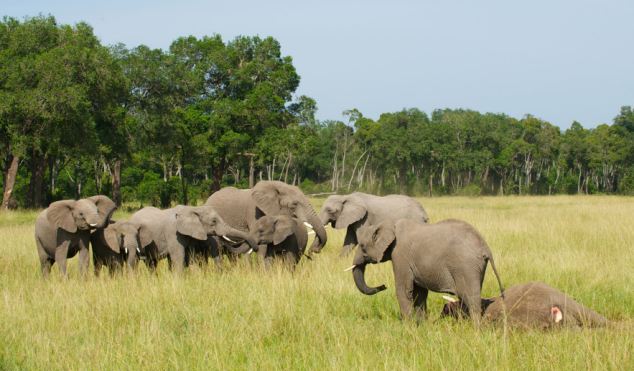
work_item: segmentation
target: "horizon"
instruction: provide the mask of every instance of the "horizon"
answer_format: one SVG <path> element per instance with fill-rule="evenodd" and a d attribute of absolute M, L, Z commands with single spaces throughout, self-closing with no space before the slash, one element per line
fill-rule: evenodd
<path fill-rule="evenodd" d="M 347 122 L 342 111 L 357 108 L 365 116 L 376 120 L 383 113 L 400 111 L 405 108 L 416 108 L 430 114 L 437 109 L 468 109 L 482 112 L 501 113 L 519 119 L 529 114 L 549 122 L 565 131 L 575 120 L 588 129 L 604 123 L 611 124 L 622 106 L 634 104 L 634 76 L 628 70 L 634 62 L 634 52 L 627 48 L 628 36 L 634 34 L 634 25 L 628 21 L 634 13 L 634 5 L 620 0 L 607 4 L 590 0 L 579 2 L 566 1 L 551 5 L 542 0 L 530 5 L 511 5 L 491 0 L 475 5 L 460 0 L 451 4 L 408 4 L 407 0 L 386 4 L 356 1 L 345 3 L 297 4 L 286 0 L 268 4 L 250 2 L 239 7 L 225 2 L 206 4 L 195 0 L 176 5 L 143 1 L 132 3 L 115 0 L 107 5 L 68 1 L 51 4 L 39 1 L 9 3 L 4 15 L 20 19 L 48 13 L 64 24 L 88 23 L 104 45 L 124 44 L 129 48 L 141 45 L 167 50 L 172 41 L 182 36 L 221 35 L 226 42 L 240 35 L 272 36 L 281 43 L 283 55 L 291 56 L 301 80 L 295 96 L 306 95 L 315 99 L 318 107 L 317 117 L 320 121 L 335 120 Z"/>

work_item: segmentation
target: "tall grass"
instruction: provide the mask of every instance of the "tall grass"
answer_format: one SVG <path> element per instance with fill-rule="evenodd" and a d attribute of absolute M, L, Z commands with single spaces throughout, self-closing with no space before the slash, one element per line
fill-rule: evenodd
<path fill-rule="evenodd" d="M 420 198 L 434 222 L 451 217 L 466 220 L 478 228 L 490 244 L 505 286 L 539 279 L 558 288 L 611 319 L 614 324 L 603 329 L 532 331 L 484 327 L 477 329 L 467 322 L 438 319 L 443 302 L 439 294 L 429 294 L 429 320 L 419 325 L 400 321 L 390 263 L 369 267 L 366 275 L 370 285 L 386 282 L 388 290 L 370 298 L 357 292 L 349 272 L 342 272 L 352 259 L 338 257 L 344 233 L 329 229 L 329 243 L 312 261 L 304 260 L 294 273 L 277 267 L 266 272 L 244 260 L 222 272 L 194 267 L 180 277 L 173 276 L 162 263 L 157 275 L 150 275 L 143 266 L 135 276 L 79 278 L 76 258 L 71 260 L 68 280 L 61 280 L 55 267 L 50 281 L 41 280 L 33 236 L 34 212 L 12 212 L 0 214 L 0 369 L 323 369 L 473 369 L 634 369 L 633 349 L 634 311 L 634 197 L 547 197 L 461 198 Z M 483 291 L 486 296 L 498 295 L 494 277 L 488 272 Z M 314 199 L 317 208 L 324 200 Z"/>

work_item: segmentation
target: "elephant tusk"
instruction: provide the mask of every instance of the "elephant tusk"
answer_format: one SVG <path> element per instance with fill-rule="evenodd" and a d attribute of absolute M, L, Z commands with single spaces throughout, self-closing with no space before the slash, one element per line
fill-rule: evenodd
<path fill-rule="evenodd" d="M 124 249 L 125 254 L 128 254 L 128 250 L 129 249 L 125 248 Z"/>
<path fill-rule="evenodd" d="M 140 248 L 137 247 L 136 249 L 138 254 L 141 254 L 141 252 Z"/>
<path fill-rule="evenodd" d="M 252 248 L 250 249 L 246 252 L 247 255 L 251 255 L 249 254 L 253 253 L 253 249 Z"/>
<path fill-rule="evenodd" d="M 314 229 L 312 225 L 306 222 L 303 222 L 303 224 L 307 227 L 311 229 Z"/>
<path fill-rule="evenodd" d="M 227 241 L 228 241 L 232 243 L 236 243 L 236 241 L 231 240 L 231 239 L 224 235 L 222 235 L 222 238 L 226 240 Z"/>
<path fill-rule="evenodd" d="M 96 227 L 97 225 L 97 223 L 93 223 L 88 225 L 91 227 Z"/>
<path fill-rule="evenodd" d="M 312 235 L 316 233 L 314 231 L 310 231 L 306 233 L 309 235 Z"/>
<path fill-rule="evenodd" d="M 344 273 L 345 272 L 349 271 L 355 268 L 356 266 L 357 265 L 353 265 L 348 268 L 344 269 Z"/>
<path fill-rule="evenodd" d="M 442 298 L 451 303 L 459 302 L 458 301 L 458 300 L 452 297 L 446 295 L 442 295 Z"/>

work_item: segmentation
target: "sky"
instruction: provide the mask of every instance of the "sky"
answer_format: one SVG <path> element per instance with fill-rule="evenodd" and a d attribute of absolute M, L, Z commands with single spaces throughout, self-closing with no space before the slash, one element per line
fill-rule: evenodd
<path fill-rule="evenodd" d="M 520 1 L 497 0 L 341 1 L 261 0 L 208 1 L 60 0 L 54 1 L 0 0 L 0 14 L 20 18 L 50 13 L 61 23 L 74 24 L 80 21 L 89 23 L 103 44 L 125 43 L 129 48 L 143 44 L 156 48 L 166 48 L 179 36 L 220 34 L 226 42 L 239 35 L 273 36 L 281 43 L 283 54 L 291 56 L 301 79 L 296 95 L 307 95 L 317 100 L 319 119 L 345 120 L 342 111 L 357 108 L 366 116 L 377 120 L 381 113 L 416 107 L 428 113 L 441 108 L 462 108 L 488 112 L 504 113 L 518 118 L 531 114 L 566 129 L 575 120 L 588 128 L 611 122 L 623 105 L 634 105 L 634 0 L 542 0 Z"/>

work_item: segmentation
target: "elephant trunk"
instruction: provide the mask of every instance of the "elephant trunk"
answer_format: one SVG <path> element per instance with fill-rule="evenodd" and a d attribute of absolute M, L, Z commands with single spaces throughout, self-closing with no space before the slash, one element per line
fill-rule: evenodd
<path fill-rule="evenodd" d="M 136 268 L 137 263 L 138 259 L 139 249 L 139 245 L 135 238 L 124 236 L 123 246 L 127 255 L 126 260 L 127 258 L 127 263 L 130 268 Z"/>
<path fill-rule="evenodd" d="M 227 244 L 228 249 L 235 254 L 243 254 L 248 252 L 249 250 L 258 251 L 258 246 L 255 240 L 246 232 L 241 231 L 228 226 L 224 227 L 226 228 L 222 228 L 222 233 L 218 233 L 219 235 L 224 236 L 231 238 L 244 240 L 247 244 L 243 243 L 236 247 L 230 244 Z"/>
<path fill-rule="evenodd" d="M 313 230 L 315 231 L 316 237 L 313 242 L 311 246 L 311 251 L 317 253 L 321 251 L 325 245 L 327 241 L 327 236 L 325 228 L 323 223 L 314 210 L 310 205 L 307 205 L 308 210 L 307 217 L 307 222 L 312 225 Z"/>
<path fill-rule="evenodd" d="M 368 295 L 373 295 L 377 293 L 386 289 L 386 285 L 381 285 L 377 287 L 368 287 L 366 283 L 364 275 L 365 273 L 366 263 L 362 263 L 360 264 L 356 264 L 353 269 L 353 275 L 354 281 L 357 287 L 363 294 Z"/>

